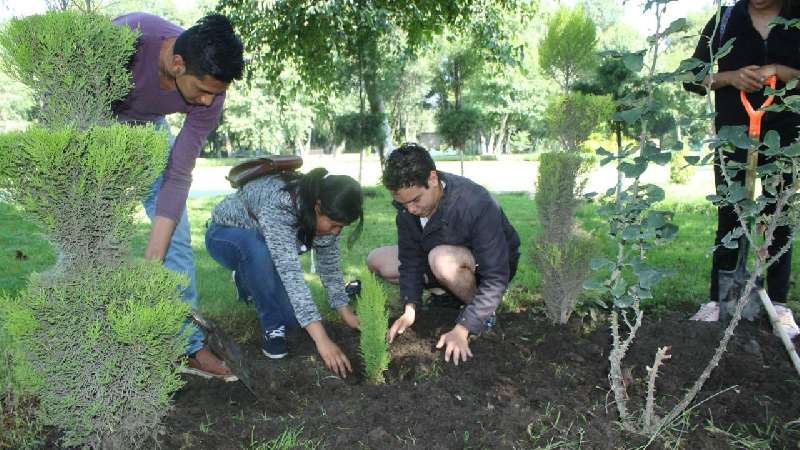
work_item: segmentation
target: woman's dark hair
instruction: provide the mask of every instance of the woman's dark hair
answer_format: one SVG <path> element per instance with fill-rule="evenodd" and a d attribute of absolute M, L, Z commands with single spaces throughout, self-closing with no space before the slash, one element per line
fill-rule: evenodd
<path fill-rule="evenodd" d="M 427 188 L 430 172 L 436 169 L 434 162 L 429 153 L 425 148 L 415 143 L 406 143 L 392 151 L 386 161 L 382 177 L 382 182 L 387 189 L 391 191 L 396 191 L 403 188 L 418 186 Z"/>
<path fill-rule="evenodd" d="M 186 73 L 201 78 L 207 75 L 225 83 L 229 83 L 242 78 L 244 63 L 242 42 L 234 32 L 232 25 L 226 16 L 219 14 L 210 14 L 200 19 L 196 24 L 179 35 L 174 44 L 173 53 L 182 56 L 186 66 Z"/>
<path fill-rule="evenodd" d="M 297 216 L 298 224 L 298 238 L 308 249 L 312 248 L 316 230 L 316 215 L 315 206 L 319 200 L 321 213 L 334 221 L 349 225 L 358 220 L 356 227 L 349 234 L 347 241 L 348 248 L 358 239 L 363 227 L 363 196 L 361 187 L 357 181 L 347 175 L 333 175 L 323 168 L 316 168 L 305 174 L 294 173 L 283 176 L 287 183 L 284 189 L 296 196 L 298 208 Z"/>

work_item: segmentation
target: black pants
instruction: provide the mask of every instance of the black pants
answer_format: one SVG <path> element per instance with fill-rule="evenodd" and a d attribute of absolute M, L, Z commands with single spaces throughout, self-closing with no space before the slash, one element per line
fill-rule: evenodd
<path fill-rule="evenodd" d="M 739 224 L 738 219 L 732 206 L 726 205 L 718 208 L 717 221 L 717 228 L 715 242 L 716 248 L 713 255 L 711 273 L 710 301 L 718 301 L 719 283 L 718 270 L 734 270 L 737 261 L 738 249 L 729 249 L 720 244 L 722 239 Z M 766 280 L 768 295 L 773 302 L 786 302 L 790 286 L 791 258 L 792 247 L 768 268 Z M 790 241 L 790 226 L 781 226 L 776 228 L 772 244 L 769 248 L 770 256 L 774 255 Z M 726 185 L 719 162 L 719 154 L 716 153 L 714 166 L 715 186 Z M 734 154 L 726 153 L 726 160 L 730 155 L 732 161 L 745 162 L 747 150 L 738 148 Z M 739 170 L 733 180 L 744 184 L 745 171 Z M 766 206 L 763 214 L 772 214 L 775 210 L 775 203 Z M 787 186 L 792 182 L 791 175 L 784 175 L 784 185 Z M 769 161 L 759 154 L 759 166 Z M 782 147 L 790 142 L 781 142 Z M 765 191 L 764 196 L 772 196 Z"/>

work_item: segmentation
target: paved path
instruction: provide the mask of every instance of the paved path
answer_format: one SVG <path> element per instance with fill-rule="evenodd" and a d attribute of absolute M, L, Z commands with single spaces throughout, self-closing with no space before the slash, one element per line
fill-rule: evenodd
<path fill-rule="evenodd" d="M 464 163 L 464 175 L 495 192 L 533 192 L 535 188 L 534 182 L 537 171 L 537 163 L 512 157 L 494 161 L 468 161 Z M 713 188 L 713 175 L 710 167 L 698 168 L 692 180 L 685 185 L 668 185 L 669 168 L 653 165 L 642 178 L 646 182 L 667 186 L 668 194 L 674 198 L 700 198 L 711 193 Z M 225 179 L 229 167 L 197 167 L 193 173 L 194 180 L 190 193 L 190 197 L 199 197 L 229 193 L 233 191 Z M 349 175 L 358 178 L 358 157 L 354 155 L 342 155 L 337 157 L 325 156 L 314 156 L 306 158 L 303 168 L 325 167 L 332 173 Z M 594 170 L 589 176 L 586 192 L 603 192 L 616 184 L 616 173 L 612 167 L 606 166 Z M 378 160 L 370 158 L 365 161 L 362 173 L 362 184 L 367 185 L 379 184 L 380 168 Z M 437 168 L 448 172 L 460 174 L 460 162 L 437 162 Z"/>

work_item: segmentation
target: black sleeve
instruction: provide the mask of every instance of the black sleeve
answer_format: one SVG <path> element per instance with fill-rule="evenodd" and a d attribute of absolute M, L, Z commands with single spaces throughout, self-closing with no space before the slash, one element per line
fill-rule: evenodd
<path fill-rule="evenodd" d="M 692 57 L 700 60 L 707 64 L 710 63 L 711 56 L 709 48 L 709 42 L 716 26 L 716 16 L 713 16 L 708 22 L 703 29 L 700 36 Z M 701 95 L 706 95 L 706 89 L 702 86 L 698 84 L 684 81 L 683 86 L 685 90 Z M 719 36 L 715 36 L 714 51 L 718 50 Z M 701 66 L 692 70 L 696 75 L 704 68 Z"/>
<path fill-rule="evenodd" d="M 502 211 L 494 199 L 486 191 L 484 200 L 476 204 L 471 214 L 472 220 L 471 232 L 472 250 L 480 277 L 480 282 L 476 287 L 476 292 L 473 302 L 469 305 L 462 309 L 457 321 L 471 332 L 480 333 L 483 329 L 485 320 L 493 314 L 499 305 L 509 282 L 510 272 L 510 259 L 507 240 L 503 231 Z"/>

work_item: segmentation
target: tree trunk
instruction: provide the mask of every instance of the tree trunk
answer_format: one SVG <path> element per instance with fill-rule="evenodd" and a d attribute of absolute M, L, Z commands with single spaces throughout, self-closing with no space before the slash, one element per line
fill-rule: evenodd
<path fill-rule="evenodd" d="M 388 122 L 388 116 L 385 115 L 385 109 L 383 97 L 379 91 L 376 78 L 376 68 L 371 67 L 364 73 L 364 80 L 365 90 L 369 104 L 371 113 L 376 114 L 384 114 L 382 125 L 385 135 L 385 139 L 378 147 L 378 153 L 381 167 L 384 166 L 386 150 L 393 148 L 391 129 Z"/>
<path fill-rule="evenodd" d="M 494 155 L 497 155 L 504 151 L 505 143 L 507 139 L 508 125 L 509 114 L 503 114 L 500 124 L 500 129 L 498 133 L 498 141 L 496 146 L 493 152 Z"/>

